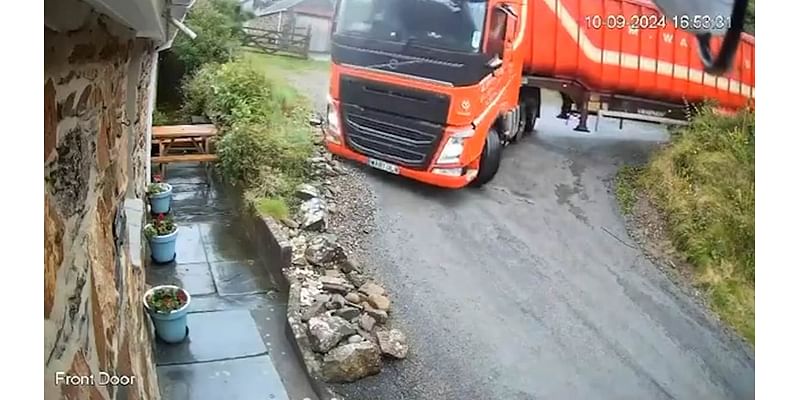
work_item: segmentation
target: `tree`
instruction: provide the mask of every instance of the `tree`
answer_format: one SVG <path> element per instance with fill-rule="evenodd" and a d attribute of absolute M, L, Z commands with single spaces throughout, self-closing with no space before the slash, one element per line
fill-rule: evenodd
<path fill-rule="evenodd" d="M 185 35 L 180 34 L 176 37 L 172 50 L 185 67 L 187 73 L 193 72 L 205 63 L 212 62 L 222 63 L 231 60 L 235 52 L 241 43 L 241 26 L 242 18 L 239 12 L 239 6 L 235 0 L 200 0 L 188 13 L 185 23 L 198 35 L 194 40 Z"/>
<path fill-rule="evenodd" d="M 744 28 L 745 32 L 755 35 L 755 0 L 748 1 L 747 11 L 745 17 L 745 24 Z"/>

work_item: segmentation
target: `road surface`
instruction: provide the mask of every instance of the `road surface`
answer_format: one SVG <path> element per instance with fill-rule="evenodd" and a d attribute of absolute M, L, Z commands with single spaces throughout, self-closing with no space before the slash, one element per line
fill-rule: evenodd
<path fill-rule="evenodd" d="M 395 321 L 410 337 L 411 349 L 408 359 L 387 365 L 381 374 L 350 385 L 335 387 L 349 399 L 369 400 L 418 399 L 754 399 L 754 356 L 751 347 L 723 332 L 708 314 L 649 262 L 628 237 L 611 188 L 611 180 L 621 163 L 644 159 L 657 144 L 667 138 L 663 128 L 626 122 L 624 130 L 618 130 L 615 121 L 603 121 L 600 131 L 581 135 L 554 117 L 560 105 L 558 96 L 548 93 L 535 135 L 507 148 L 499 174 L 486 188 L 455 191 L 440 190 L 377 171 L 367 173 L 368 184 L 376 195 L 376 224 L 367 250 L 376 275 L 392 294 Z M 294 82 L 323 108 L 327 86 L 326 73 L 307 73 Z"/>

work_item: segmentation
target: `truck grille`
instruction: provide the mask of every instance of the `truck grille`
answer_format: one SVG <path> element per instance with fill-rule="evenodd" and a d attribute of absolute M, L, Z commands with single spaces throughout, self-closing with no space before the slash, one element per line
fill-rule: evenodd
<path fill-rule="evenodd" d="M 438 147 L 448 115 L 450 99 L 447 95 L 408 87 L 395 85 L 343 75 L 340 79 L 340 96 L 344 135 L 347 145 L 361 154 L 414 169 L 426 169 Z"/>
<path fill-rule="evenodd" d="M 350 104 L 344 104 L 343 109 L 344 128 L 347 144 L 359 153 L 411 168 L 420 169 L 427 167 L 437 148 L 443 131 L 443 127 L 432 123 L 416 120 L 365 108 Z"/>

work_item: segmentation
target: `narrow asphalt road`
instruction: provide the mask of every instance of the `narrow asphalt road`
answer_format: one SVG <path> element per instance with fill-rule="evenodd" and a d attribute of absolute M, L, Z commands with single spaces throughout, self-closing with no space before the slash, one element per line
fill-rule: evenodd
<path fill-rule="evenodd" d="M 408 359 L 388 364 L 380 375 L 335 388 L 349 399 L 369 400 L 412 399 L 754 399 L 754 356 L 750 347 L 722 332 L 705 311 L 681 291 L 641 254 L 628 236 L 611 188 L 611 178 L 622 163 L 643 159 L 666 135 L 662 127 L 629 123 L 620 131 L 614 121 L 603 121 L 600 131 L 581 135 L 556 118 L 559 97 L 547 93 L 536 135 L 507 148 L 498 176 L 485 188 L 454 191 L 439 190 L 376 171 L 368 173 L 368 182 L 377 197 L 376 227 L 368 250 L 375 273 L 391 292 L 396 323 L 407 332 L 412 347 Z M 327 88 L 326 73 L 315 73 L 294 81 L 322 108 Z"/>

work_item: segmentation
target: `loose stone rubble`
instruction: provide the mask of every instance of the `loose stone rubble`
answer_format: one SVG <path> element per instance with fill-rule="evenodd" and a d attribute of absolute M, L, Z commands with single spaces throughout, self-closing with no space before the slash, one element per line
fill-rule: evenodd
<path fill-rule="evenodd" d="M 309 161 L 314 170 L 315 181 L 297 186 L 296 195 L 302 203 L 296 216 L 279 221 L 293 249 L 292 264 L 284 272 L 300 283 L 301 327 L 305 329 L 313 352 L 318 361 L 323 379 L 329 382 L 352 382 L 380 372 L 385 359 L 404 359 L 409 351 L 406 336 L 399 330 L 390 326 L 392 305 L 389 293 L 383 287 L 368 276 L 363 265 L 347 256 L 358 246 L 360 240 L 351 235 L 353 228 L 344 229 L 348 242 L 343 246 L 339 237 L 329 232 L 331 216 L 338 215 L 337 200 L 349 212 L 355 208 L 344 196 L 354 196 L 331 183 L 340 175 L 347 173 L 346 168 L 326 152 L 319 150 Z M 369 232 L 369 225 L 357 227 L 360 234 Z"/>

